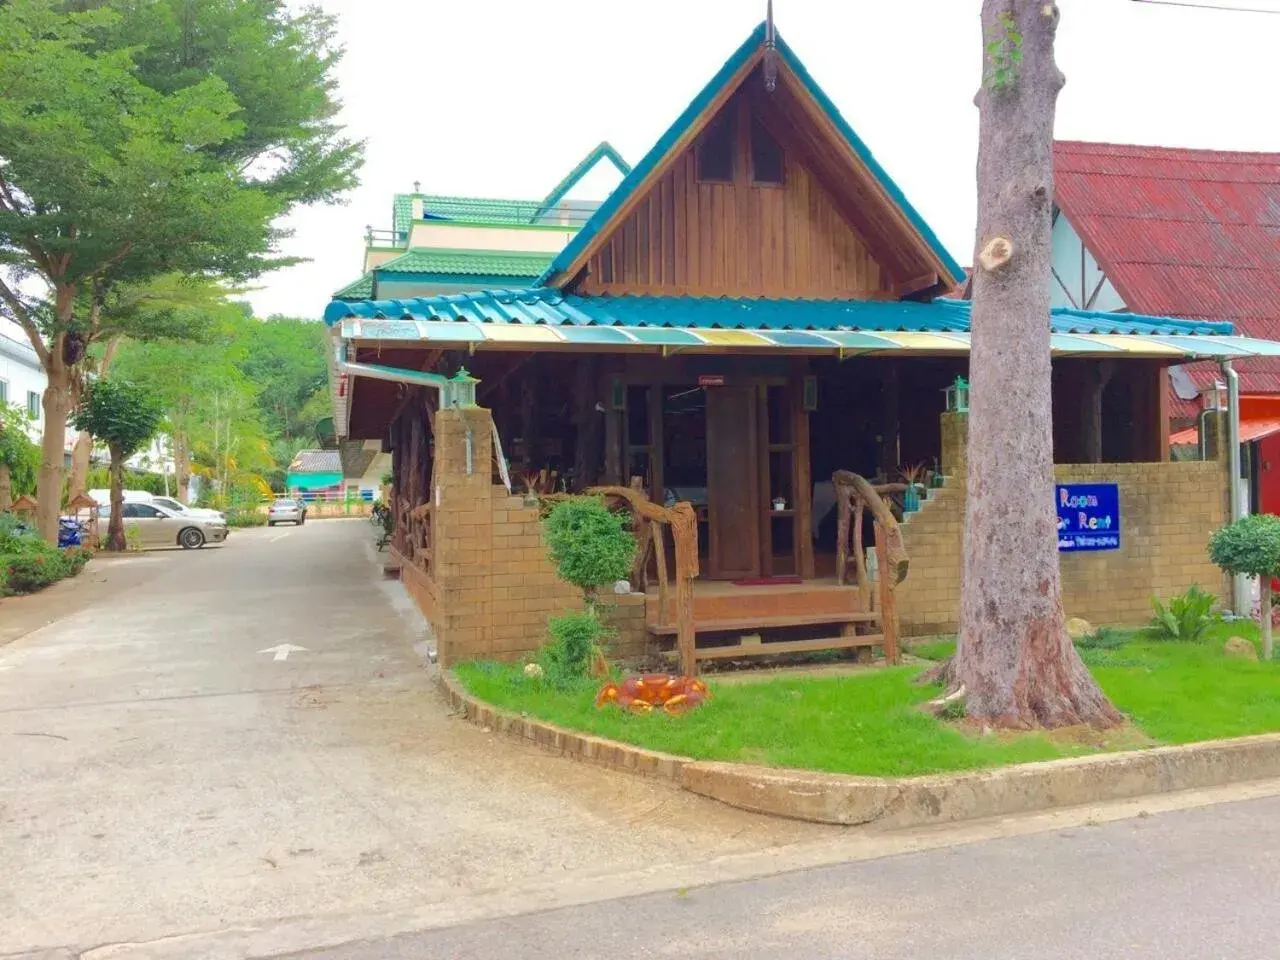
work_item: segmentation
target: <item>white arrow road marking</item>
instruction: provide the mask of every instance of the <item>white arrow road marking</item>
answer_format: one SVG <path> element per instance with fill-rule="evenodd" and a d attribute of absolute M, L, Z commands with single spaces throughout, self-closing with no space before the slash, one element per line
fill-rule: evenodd
<path fill-rule="evenodd" d="M 274 653 L 273 661 L 286 661 L 291 653 L 296 652 L 305 652 L 308 648 L 303 647 L 286 643 L 282 643 L 275 646 L 258 651 L 260 653 Z"/>

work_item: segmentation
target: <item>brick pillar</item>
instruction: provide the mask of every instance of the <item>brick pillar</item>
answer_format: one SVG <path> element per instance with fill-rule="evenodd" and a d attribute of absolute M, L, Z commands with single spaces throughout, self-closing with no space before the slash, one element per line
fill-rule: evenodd
<path fill-rule="evenodd" d="M 967 462 L 967 435 L 968 431 L 967 412 L 945 412 L 940 415 L 941 448 L 940 453 L 940 467 L 944 476 L 963 480 L 966 474 Z"/>
<path fill-rule="evenodd" d="M 492 654 L 493 554 L 492 462 L 491 413 L 487 409 L 476 407 L 438 411 L 435 416 L 435 458 L 432 497 L 435 515 L 433 567 L 438 598 L 439 622 L 435 624 L 440 664 L 446 666 L 459 661 Z"/>

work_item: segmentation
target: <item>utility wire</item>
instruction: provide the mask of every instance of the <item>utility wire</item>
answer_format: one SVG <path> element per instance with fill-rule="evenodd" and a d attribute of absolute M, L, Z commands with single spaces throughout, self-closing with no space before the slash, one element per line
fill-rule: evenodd
<path fill-rule="evenodd" d="M 1213 11 L 1255 13 L 1261 14 L 1280 15 L 1280 9 L 1274 8 L 1270 9 L 1262 8 L 1214 5 L 1205 3 L 1197 3 L 1190 0 L 1131 0 L 1135 2 L 1151 5 L 1159 5 Z"/>

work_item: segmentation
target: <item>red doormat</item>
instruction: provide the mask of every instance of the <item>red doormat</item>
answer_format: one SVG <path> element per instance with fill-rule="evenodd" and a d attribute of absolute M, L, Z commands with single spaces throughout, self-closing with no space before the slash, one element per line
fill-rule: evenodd
<path fill-rule="evenodd" d="M 733 585 L 740 586 L 791 585 L 799 585 L 803 583 L 802 577 L 794 576 L 775 576 L 773 577 L 766 577 L 750 578 L 732 581 Z"/>

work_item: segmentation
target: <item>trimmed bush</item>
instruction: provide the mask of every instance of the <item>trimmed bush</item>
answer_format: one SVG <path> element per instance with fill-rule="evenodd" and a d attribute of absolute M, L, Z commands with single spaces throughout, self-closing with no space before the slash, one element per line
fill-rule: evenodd
<path fill-rule="evenodd" d="M 551 558 L 562 579 L 579 587 L 590 602 L 598 588 L 629 577 L 637 549 L 635 538 L 627 528 L 628 518 L 624 513 L 609 511 L 601 497 L 581 496 L 562 500 L 554 506 L 544 521 L 543 527 Z"/>
<path fill-rule="evenodd" d="M 599 642 L 606 632 L 593 609 L 573 611 L 550 619 L 548 625 L 550 641 L 539 649 L 538 660 L 547 682 L 558 687 L 570 686 L 590 675 L 593 663 L 600 653 Z"/>

